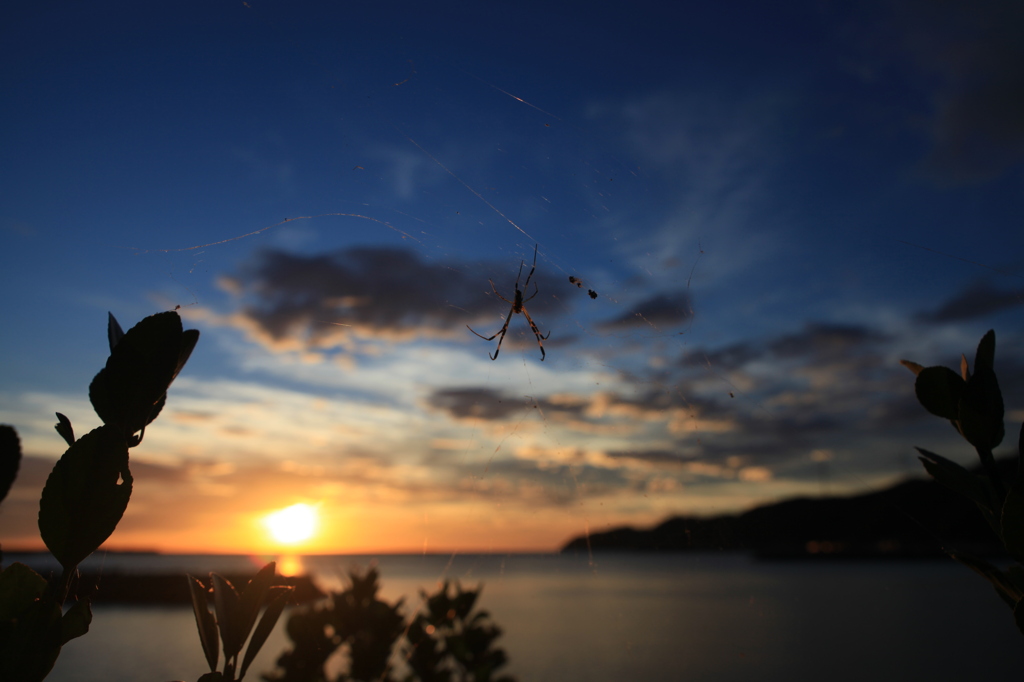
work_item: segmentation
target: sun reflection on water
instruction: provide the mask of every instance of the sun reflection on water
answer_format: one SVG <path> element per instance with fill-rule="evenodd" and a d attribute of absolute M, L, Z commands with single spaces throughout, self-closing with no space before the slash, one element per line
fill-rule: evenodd
<path fill-rule="evenodd" d="M 301 556 L 297 555 L 282 555 L 277 558 L 277 573 L 282 576 L 289 577 L 305 574 L 305 566 Z"/>

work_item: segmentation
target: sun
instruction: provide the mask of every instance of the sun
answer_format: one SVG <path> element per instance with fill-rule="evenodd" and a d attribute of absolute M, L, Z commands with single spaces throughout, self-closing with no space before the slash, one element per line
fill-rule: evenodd
<path fill-rule="evenodd" d="M 307 504 L 299 503 L 269 514 L 263 520 L 271 535 L 278 542 L 284 544 L 295 544 L 311 538 L 316 530 L 317 522 L 317 512 L 315 508 Z"/>

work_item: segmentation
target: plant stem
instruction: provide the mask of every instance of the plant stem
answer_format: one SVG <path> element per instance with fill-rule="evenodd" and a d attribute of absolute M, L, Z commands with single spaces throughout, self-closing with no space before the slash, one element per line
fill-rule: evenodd
<path fill-rule="evenodd" d="M 49 580 L 43 598 L 51 600 L 57 604 L 62 608 L 68 596 L 72 579 L 77 572 L 77 565 L 71 569 L 64 568 L 58 581 Z"/>
<path fill-rule="evenodd" d="M 57 591 L 57 599 L 58 603 L 62 608 L 70 591 L 70 585 L 72 578 L 77 572 L 77 567 L 71 569 L 63 568 L 62 573 Z"/>

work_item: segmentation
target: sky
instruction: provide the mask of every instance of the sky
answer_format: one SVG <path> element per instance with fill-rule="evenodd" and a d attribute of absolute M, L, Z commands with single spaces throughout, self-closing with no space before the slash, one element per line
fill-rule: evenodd
<path fill-rule="evenodd" d="M 88 401 L 88 384 L 107 359 L 107 312 L 126 329 L 148 315 L 177 308 L 200 342 L 131 460 L 135 483 L 130 506 L 106 547 L 174 552 L 408 552 L 553 551 L 574 536 L 625 525 L 649 526 L 675 514 L 723 515 L 787 497 L 873 491 L 920 471 L 915 444 L 970 464 L 972 453 L 949 426 L 920 409 L 902 359 L 953 366 L 994 328 L 1010 445 L 1024 416 L 1024 212 L 1024 7 L 1014 2 L 880 0 L 860 3 L 468 2 L 43 2 L 10 8 L 0 29 L 0 280 L 4 294 L 0 340 L 0 421 L 18 429 L 25 454 L 18 481 L 0 508 L 0 541 L 6 547 L 38 547 L 38 493 L 65 445 L 52 427 L 58 410 L 82 433 L 100 424 Z M 267 532 L 266 515 L 299 503 L 317 510 L 313 537 L 286 549 Z"/>

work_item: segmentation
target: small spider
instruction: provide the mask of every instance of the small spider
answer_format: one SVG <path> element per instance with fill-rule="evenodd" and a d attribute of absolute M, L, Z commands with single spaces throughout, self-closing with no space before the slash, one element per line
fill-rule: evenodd
<path fill-rule="evenodd" d="M 490 341 L 500 336 L 498 345 L 494 354 L 489 356 L 492 360 L 496 360 L 509 325 L 512 316 L 517 313 L 522 313 L 529 324 L 537 340 L 541 353 L 541 362 L 546 357 L 542 341 L 550 337 L 550 330 L 547 336 L 542 336 L 539 330 L 526 309 L 524 304 L 536 296 L 539 291 L 535 281 L 535 293 L 524 300 L 523 295 L 536 268 L 537 245 L 535 245 L 533 264 L 521 291 L 519 287 L 519 282 L 525 261 L 522 260 L 515 285 L 514 299 L 511 301 L 498 293 L 492 280 L 489 280 L 493 292 L 499 298 L 512 306 L 501 330 L 490 337 L 484 337 L 467 325 L 468 330 L 486 341 Z"/>

